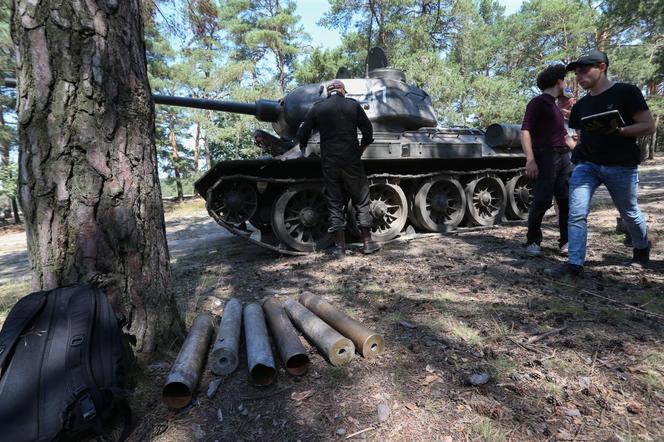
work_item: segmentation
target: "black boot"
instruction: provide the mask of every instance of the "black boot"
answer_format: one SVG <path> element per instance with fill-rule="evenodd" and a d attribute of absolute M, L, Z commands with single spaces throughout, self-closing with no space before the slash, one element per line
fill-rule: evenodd
<path fill-rule="evenodd" d="M 379 250 L 380 246 L 371 240 L 371 230 L 368 228 L 362 228 L 361 231 L 362 232 L 363 246 L 362 252 L 365 254 L 370 254 L 375 252 Z"/>
<path fill-rule="evenodd" d="M 345 230 L 337 230 L 335 233 L 335 247 L 333 251 L 333 255 L 336 259 L 340 259 L 344 258 L 346 250 L 345 237 Z"/>
<path fill-rule="evenodd" d="M 643 268 L 649 264 L 651 245 L 649 241 L 647 248 L 637 249 L 633 249 L 633 256 L 631 264 L 632 267 Z"/>

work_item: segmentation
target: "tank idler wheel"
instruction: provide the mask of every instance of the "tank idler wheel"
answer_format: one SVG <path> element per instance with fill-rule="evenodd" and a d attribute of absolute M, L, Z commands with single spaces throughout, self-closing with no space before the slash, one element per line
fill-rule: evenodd
<path fill-rule="evenodd" d="M 271 218 L 271 226 L 276 237 L 284 244 L 297 251 L 308 252 L 325 249 L 333 243 L 333 236 L 327 231 L 328 225 L 326 203 L 321 186 L 312 184 L 298 184 L 285 189 L 279 196 L 272 207 Z"/>
<path fill-rule="evenodd" d="M 457 179 L 449 177 L 438 177 L 425 182 L 420 187 L 414 197 L 413 202 L 413 209 L 417 224 L 421 225 L 425 230 L 432 232 L 445 232 L 453 229 L 459 225 L 463 219 L 466 209 L 466 195 L 463 188 Z"/>
<path fill-rule="evenodd" d="M 524 173 L 519 173 L 511 178 L 506 185 L 506 189 L 508 200 L 506 210 L 508 218 L 526 220 L 528 217 L 529 209 L 532 203 L 533 197 L 533 184 L 531 180 L 526 177 Z"/>
<path fill-rule="evenodd" d="M 372 217 L 372 240 L 380 242 L 388 241 L 398 236 L 398 235 L 404 227 L 408 218 L 408 201 L 401 187 L 395 184 L 385 183 L 375 183 L 370 185 L 370 213 Z M 349 204 L 348 213 L 349 222 L 347 227 L 351 234 L 359 236 L 360 232 L 357 222 L 357 215 L 353 206 Z"/>
<path fill-rule="evenodd" d="M 241 180 L 234 180 L 221 183 L 212 193 L 212 200 L 211 209 L 223 220 L 234 225 L 239 225 L 250 219 L 255 213 L 257 206 L 257 195 L 255 187 L 251 183 Z"/>
<path fill-rule="evenodd" d="M 471 224 L 479 226 L 490 226 L 499 222 L 504 214 L 507 201 L 506 189 L 502 181 L 498 178 L 491 175 L 477 177 L 468 183 L 465 188 L 467 203 L 467 207 L 466 216 Z"/>

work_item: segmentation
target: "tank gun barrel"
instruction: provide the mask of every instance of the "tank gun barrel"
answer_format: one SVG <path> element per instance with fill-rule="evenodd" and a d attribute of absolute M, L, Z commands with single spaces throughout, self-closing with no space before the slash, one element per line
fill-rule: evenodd
<path fill-rule="evenodd" d="M 153 101 L 158 104 L 203 109 L 249 115 L 256 117 L 259 121 L 270 122 L 274 122 L 278 121 L 281 109 L 279 101 L 269 100 L 258 100 L 253 103 L 246 103 L 199 98 L 182 97 L 153 94 Z"/>

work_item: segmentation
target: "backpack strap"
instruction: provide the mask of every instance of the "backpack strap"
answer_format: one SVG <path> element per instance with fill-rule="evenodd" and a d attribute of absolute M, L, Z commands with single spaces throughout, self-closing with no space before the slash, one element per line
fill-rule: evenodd
<path fill-rule="evenodd" d="M 92 329 L 95 319 L 95 297 L 88 286 L 71 287 L 67 290 L 76 290 L 71 295 L 68 306 L 69 328 L 66 359 L 66 364 L 71 395 L 69 404 L 66 408 L 66 412 L 75 414 L 65 421 L 71 423 L 71 418 L 75 420 L 82 419 L 83 423 L 96 429 L 101 426 L 96 406 L 101 405 L 99 392 L 89 366 L 89 354 L 91 342 Z"/>
<path fill-rule="evenodd" d="M 37 316 L 44 306 L 46 302 L 46 296 L 48 292 L 44 291 L 30 294 L 21 299 L 11 310 L 5 321 L 2 329 L 0 332 L 0 373 L 2 372 L 15 345 L 21 335 L 29 323 Z"/>

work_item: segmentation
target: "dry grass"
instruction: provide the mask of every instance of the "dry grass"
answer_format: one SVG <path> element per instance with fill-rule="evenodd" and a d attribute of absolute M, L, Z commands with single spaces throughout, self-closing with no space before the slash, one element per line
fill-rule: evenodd
<path fill-rule="evenodd" d="M 31 282 L 28 278 L 27 280 L 16 281 L 0 285 L 0 326 L 3 324 L 9 311 L 18 300 L 24 296 L 30 293 Z"/>

